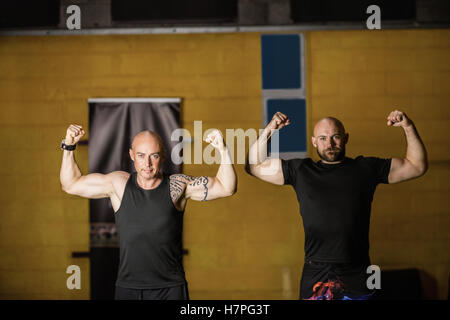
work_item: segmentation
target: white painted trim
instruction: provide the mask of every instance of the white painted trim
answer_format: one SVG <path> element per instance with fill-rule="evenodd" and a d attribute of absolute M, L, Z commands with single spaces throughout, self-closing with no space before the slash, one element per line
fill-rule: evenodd
<path fill-rule="evenodd" d="M 181 98 L 89 98 L 87 103 L 150 103 L 179 103 L 181 102 Z"/>
<path fill-rule="evenodd" d="M 272 153 L 270 154 L 270 158 L 280 158 L 286 160 L 294 159 L 299 158 L 304 159 L 302 158 L 307 158 L 307 152 L 282 152 L 278 153 Z"/>
<path fill-rule="evenodd" d="M 263 98 L 267 100 L 268 99 L 285 99 L 292 98 L 299 99 L 299 97 L 304 97 L 305 93 L 303 88 L 299 89 L 266 89 L 262 90 L 263 92 Z"/>

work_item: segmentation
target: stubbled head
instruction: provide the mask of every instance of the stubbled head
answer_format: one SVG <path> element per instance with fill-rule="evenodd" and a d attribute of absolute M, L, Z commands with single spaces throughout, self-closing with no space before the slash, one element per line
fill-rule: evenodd
<path fill-rule="evenodd" d="M 338 162 L 344 159 L 345 155 L 345 147 L 348 141 L 349 135 L 345 131 L 345 129 L 341 121 L 333 117 L 326 117 L 319 120 L 315 125 L 312 139 L 312 143 L 323 162 L 328 163 Z"/>
<path fill-rule="evenodd" d="M 145 130 L 138 133 L 133 139 L 131 147 L 129 151 L 130 156 L 134 163 L 135 168 L 139 176 L 145 179 L 151 179 L 160 175 L 163 161 L 164 161 L 165 155 L 164 145 L 160 136 L 154 132 L 149 130 Z"/>

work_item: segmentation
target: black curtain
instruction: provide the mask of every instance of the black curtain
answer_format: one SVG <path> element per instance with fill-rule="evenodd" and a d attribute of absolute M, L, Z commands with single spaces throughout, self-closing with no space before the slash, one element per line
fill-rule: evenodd
<path fill-rule="evenodd" d="M 108 100 L 95 99 L 89 102 L 89 142 L 88 146 L 89 158 L 89 172 L 105 174 L 117 170 L 131 172 L 135 171 L 129 155 L 129 150 L 133 137 L 142 130 L 151 130 L 159 134 L 163 141 L 166 152 L 166 157 L 162 170 L 168 174 L 181 172 L 181 165 L 173 164 L 170 157 L 172 148 L 179 142 L 170 140 L 172 131 L 180 127 L 180 102 L 133 102 L 131 98 L 129 102 L 112 102 Z M 114 221 L 114 213 L 109 199 L 90 199 L 90 245 L 91 299 L 113 299 L 119 259 L 118 238 Z"/>

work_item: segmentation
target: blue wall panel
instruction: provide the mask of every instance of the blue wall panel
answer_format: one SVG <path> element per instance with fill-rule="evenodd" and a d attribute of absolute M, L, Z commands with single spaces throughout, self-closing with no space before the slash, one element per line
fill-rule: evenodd
<path fill-rule="evenodd" d="M 262 62 L 262 73 L 263 89 L 299 89 L 301 86 L 301 64 L 300 39 L 299 35 L 262 35 L 261 38 Z"/>
<path fill-rule="evenodd" d="M 279 152 L 306 152 L 306 141 L 307 137 L 306 126 L 306 108 L 305 99 L 269 99 L 267 102 L 267 117 L 266 122 L 269 122 L 277 111 L 281 112 L 290 118 L 291 124 L 279 130 Z"/>

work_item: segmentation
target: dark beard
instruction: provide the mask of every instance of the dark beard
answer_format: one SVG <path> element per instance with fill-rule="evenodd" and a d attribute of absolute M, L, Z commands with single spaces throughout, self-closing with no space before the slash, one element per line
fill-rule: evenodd
<path fill-rule="evenodd" d="M 317 153 L 321 159 L 327 162 L 334 162 L 343 160 L 345 156 L 345 146 L 341 149 L 337 148 L 331 149 L 327 149 L 322 153 L 321 154 L 317 148 Z M 330 155 L 326 153 L 329 151 L 330 151 L 333 150 L 334 152 L 334 154 Z"/>

